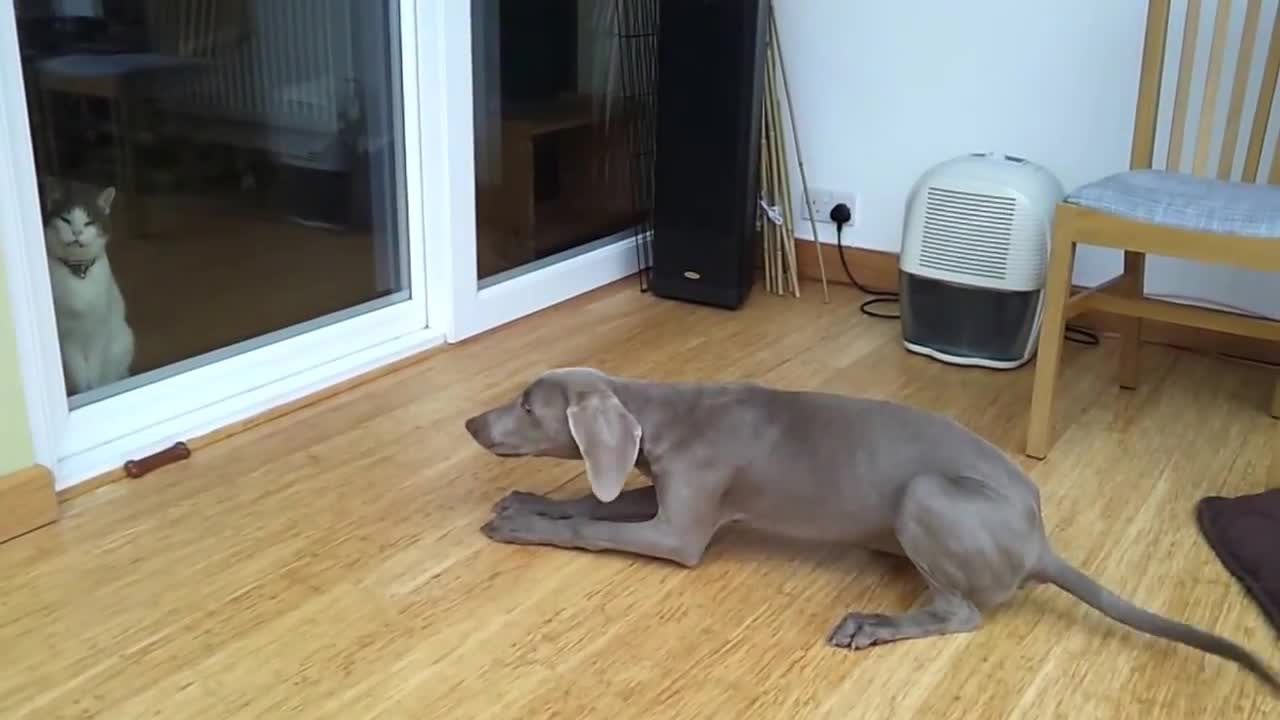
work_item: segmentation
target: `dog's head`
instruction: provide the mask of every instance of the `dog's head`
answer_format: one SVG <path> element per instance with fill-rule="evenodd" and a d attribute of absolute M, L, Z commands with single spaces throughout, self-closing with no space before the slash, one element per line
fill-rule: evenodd
<path fill-rule="evenodd" d="M 616 498 L 638 456 L 642 434 L 640 424 L 615 396 L 608 376 L 589 368 L 566 368 L 546 372 L 531 383 L 513 400 L 468 419 L 464 426 L 478 444 L 498 456 L 537 456 L 584 460 L 593 494 L 605 503 Z"/>

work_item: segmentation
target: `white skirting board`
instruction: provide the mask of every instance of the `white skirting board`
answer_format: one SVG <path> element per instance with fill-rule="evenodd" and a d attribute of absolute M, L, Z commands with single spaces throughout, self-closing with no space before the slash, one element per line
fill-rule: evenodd
<path fill-rule="evenodd" d="M 352 354 L 300 373 L 221 400 L 192 412 L 65 458 L 59 462 L 55 480 L 55 489 L 61 491 L 121 466 L 128 459 L 142 457 L 167 447 L 180 440 L 186 441 L 267 411 L 409 356 L 443 344 L 444 336 L 440 332 L 424 330 Z"/>

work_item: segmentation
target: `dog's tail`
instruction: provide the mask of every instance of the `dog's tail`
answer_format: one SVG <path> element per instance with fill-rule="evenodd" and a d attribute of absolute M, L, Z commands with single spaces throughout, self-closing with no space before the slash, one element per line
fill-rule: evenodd
<path fill-rule="evenodd" d="M 1153 636 L 1181 643 L 1238 663 L 1263 681 L 1276 693 L 1280 693 L 1280 679 L 1254 654 L 1225 638 L 1161 616 L 1143 609 L 1113 593 L 1051 551 L 1046 550 L 1035 577 L 1057 586 L 1113 620 Z"/>

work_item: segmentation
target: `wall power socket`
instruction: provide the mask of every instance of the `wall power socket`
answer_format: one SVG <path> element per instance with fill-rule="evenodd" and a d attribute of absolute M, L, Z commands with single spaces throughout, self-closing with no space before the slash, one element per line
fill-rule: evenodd
<path fill-rule="evenodd" d="M 811 216 L 816 222 L 831 223 L 830 214 L 833 207 L 841 202 L 850 207 L 852 218 L 845 228 L 856 226 L 858 221 L 859 213 L 859 205 L 856 194 L 811 187 L 809 194 L 810 203 L 806 206 L 803 200 L 803 190 L 800 194 L 801 219 L 807 222 Z"/>

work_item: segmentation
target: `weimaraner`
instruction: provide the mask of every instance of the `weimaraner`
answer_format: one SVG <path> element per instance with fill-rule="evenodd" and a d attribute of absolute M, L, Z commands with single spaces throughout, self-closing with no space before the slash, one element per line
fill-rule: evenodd
<path fill-rule="evenodd" d="M 663 383 L 609 376 L 591 368 L 560 368 L 543 373 L 513 401 L 466 420 L 465 427 L 477 443 L 498 456 L 537 456 L 584 460 L 592 494 L 567 501 L 516 491 L 499 501 L 483 532 L 497 542 L 628 552 L 696 566 L 718 528 L 732 521 L 800 539 L 849 543 L 906 557 L 924 578 L 931 594 L 923 607 L 897 615 L 850 612 L 834 628 L 827 641 L 836 647 L 860 649 L 890 641 L 976 631 L 982 612 L 996 608 L 1027 583 L 1052 583 L 1114 620 L 1151 635 L 1179 642 L 1239 663 L 1278 691 L 1280 682 L 1255 655 L 1227 639 L 1143 610 L 1104 588 L 1053 552 L 1044 530 L 1037 487 L 1000 450 L 949 418 L 894 403 L 815 392 L 784 391 L 752 383 Z M 632 466 L 652 481 L 651 486 L 621 491 Z"/>

